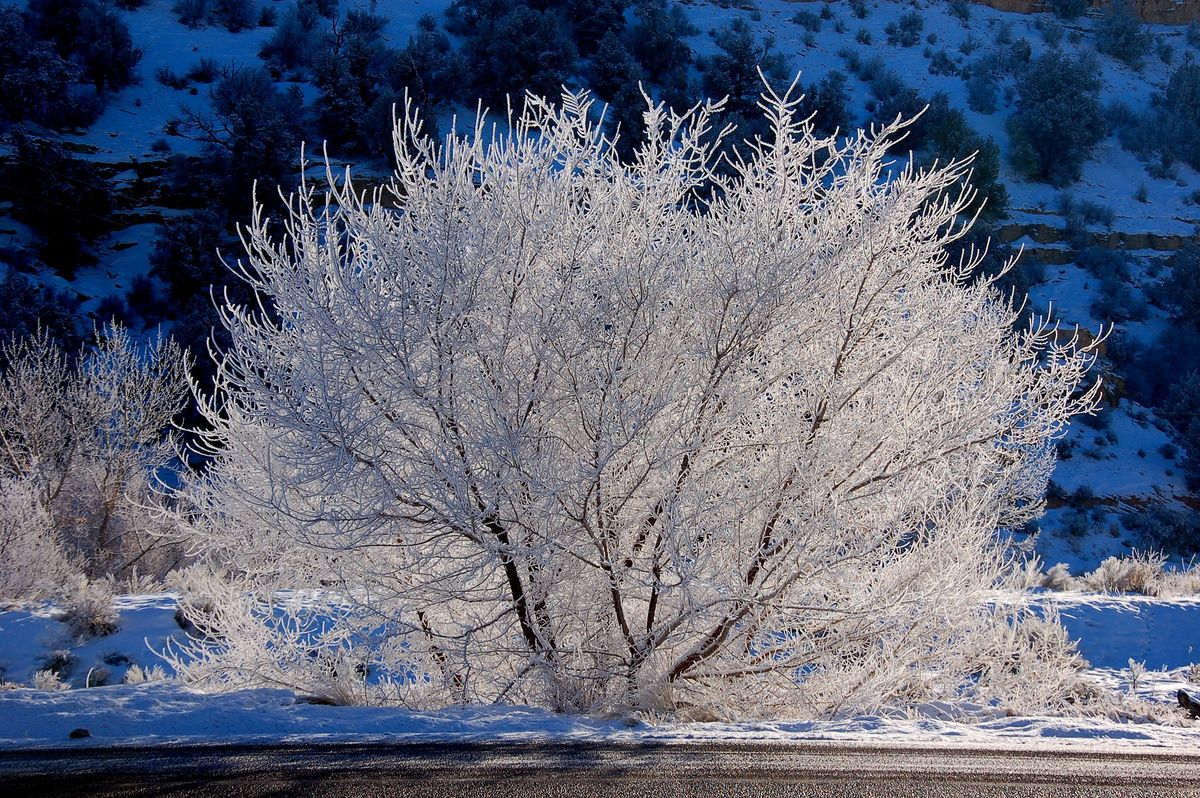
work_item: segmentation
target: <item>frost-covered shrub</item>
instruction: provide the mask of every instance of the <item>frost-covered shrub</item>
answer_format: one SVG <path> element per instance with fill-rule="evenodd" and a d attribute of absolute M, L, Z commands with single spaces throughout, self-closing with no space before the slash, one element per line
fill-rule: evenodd
<path fill-rule="evenodd" d="M 1166 568 L 1166 557 L 1160 553 L 1136 552 L 1125 558 L 1111 557 L 1104 560 L 1096 570 L 1078 580 L 1086 589 L 1112 593 L 1135 593 L 1156 597 L 1194 596 L 1200 593 L 1200 566 L 1193 565 L 1189 568 Z"/>
<path fill-rule="evenodd" d="M 185 363 L 178 347 L 162 338 L 144 348 L 134 344 L 124 328 L 106 328 L 91 349 L 86 349 L 73 361 L 44 334 L 11 341 L 0 349 L 0 436 L 5 442 L 0 467 L 12 518 L 23 539 L 38 538 L 46 551 L 62 550 L 73 565 L 92 577 L 133 572 L 160 574 L 174 565 L 182 552 L 169 541 L 173 522 L 165 516 L 150 486 L 156 474 L 174 461 L 174 447 L 166 431 L 183 404 Z M 47 568 L 56 573 L 58 559 L 47 554 Z"/>
<path fill-rule="evenodd" d="M 1038 612 L 1028 609 L 1012 611 L 1005 624 L 997 626 L 990 636 L 969 641 L 980 682 L 980 693 L 1014 714 L 1040 714 L 1050 711 L 1067 715 L 1101 715 L 1111 709 L 1113 699 L 1089 686 L 1082 673 L 1087 664 L 1080 655 L 1052 607 L 1042 607 Z"/>
<path fill-rule="evenodd" d="M 1077 589 L 1077 583 L 1070 573 L 1068 565 L 1064 563 L 1057 563 L 1045 572 L 1041 581 L 1041 586 L 1047 589 L 1055 591 L 1067 591 Z"/>
<path fill-rule="evenodd" d="M 34 673 L 32 684 L 33 688 L 37 690 L 50 691 L 59 691 L 69 689 L 69 685 L 62 681 L 58 673 L 51 670 L 40 670 Z"/>
<path fill-rule="evenodd" d="M 899 124 L 844 139 L 818 137 L 797 118 L 795 100 L 769 95 L 767 134 L 718 172 L 712 105 L 679 115 L 648 107 L 646 136 L 628 164 L 612 151 L 585 95 L 567 95 L 559 108 L 532 96 L 519 123 L 484 146 L 474 133 L 431 142 L 406 108 L 397 129 L 395 191 L 387 203 L 335 185 L 326 203 L 307 190 L 290 205 L 284 242 L 258 213 L 248 227 L 242 273 L 259 302 L 221 308 L 230 336 L 213 396 L 201 396 L 210 468 L 187 477 L 178 509 L 210 567 L 216 606 L 194 614 L 199 631 L 180 658 L 183 677 L 201 685 L 289 684 L 335 700 L 441 703 L 519 701 L 572 710 L 632 707 L 724 717 L 781 712 L 826 716 L 941 700 L 1057 706 L 1066 701 L 1075 663 L 1066 639 L 988 601 L 1010 566 L 995 530 L 1021 526 L 1039 512 L 1056 440 L 1069 417 L 1095 405 L 1097 389 L 1080 389 L 1093 355 L 1042 322 L 1015 336 L 1019 313 L 988 279 L 970 280 L 976 261 L 948 262 L 943 249 L 961 234 L 963 163 L 880 178 Z"/>
<path fill-rule="evenodd" d="M 36 486 L 29 480 L 0 478 L 0 562 L 4 563 L 0 571 L 0 597 L 13 599 L 22 598 L 42 598 L 56 594 L 72 575 L 78 572 L 79 566 L 68 559 L 59 533 L 47 508 L 37 495 Z"/>
<path fill-rule="evenodd" d="M 1111 557 L 1104 559 L 1095 570 L 1081 577 L 1079 581 L 1088 590 L 1110 593 L 1139 593 L 1152 596 L 1157 595 L 1163 575 L 1163 570 L 1166 560 L 1164 555 L 1148 552 L 1136 552 L 1125 558 Z"/>
<path fill-rule="evenodd" d="M 75 636 L 82 639 L 107 636 L 117 630 L 119 615 L 114 606 L 113 584 L 108 580 L 89 580 L 85 577 L 79 575 L 67 583 L 59 603 L 63 621 Z"/>
<path fill-rule="evenodd" d="M 165 681 L 169 678 L 161 665 L 154 665 L 147 667 L 134 663 L 128 668 L 123 679 L 123 683 L 128 684 L 141 684 Z"/>

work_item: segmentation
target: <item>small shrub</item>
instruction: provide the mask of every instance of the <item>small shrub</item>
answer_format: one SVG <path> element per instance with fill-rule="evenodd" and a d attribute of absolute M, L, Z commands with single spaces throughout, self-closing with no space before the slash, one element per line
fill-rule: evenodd
<path fill-rule="evenodd" d="M 1073 224 L 1085 227 L 1091 225 L 1099 225 L 1111 230 L 1115 222 L 1115 214 L 1111 207 L 1097 201 L 1085 198 L 1079 198 L 1067 191 L 1058 196 L 1058 209 L 1067 221 L 1068 227 Z"/>
<path fill-rule="evenodd" d="M 1035 22 L 1035 27 L 1041 35 L 1043 40 L 1048 46 L 1056 48 L 1060 45 L 1065 32 L 1063 25 L 1055 20 L 1050 19 L 1038 18 Z"/>
<path fill-rule="evenodd" d="M 63 682 L 56 672 L 49 670 L 38 670 L 33 677 L 33 688 L 37 690 L 48 691 L 60 691 L 69 689 L 69 685 Z"/>
<path fill-rule="evenodd" d="M 1174 508 L 1156 504 L 1139 511 L 1126 514 L 1122 519 L 1125 528 L 1138 535 L 1143 546 L 1151 550 L 1167 552 L 1187 557 L 1200 553 L 1200 513 L 1186 508 Z"/>
<path fill-rule="evenodd" d="M 950 5 L 950 12 L 964 24 L 970 23 L 971 11 L 970 3 L 965 0 L 951 0 Z"/>
<path fill-rule="evenodd" d="M 1057 563 L 1045 572 L 1041 582 L 1041 586 L 1050 590 L 1059 592 L 1077 589 L 1077 584 L 1075 579 L 1070 575 L 1069 568 L 1066 563 Z"/>
<path fill-rule="evenodd" d="M 1139 185 L 1134 194 L 1134 199 L 1141 203 L 1149 203 L 1148 188 L 1144 183 Z"/>
<path fill-rule="evenodd" d="M 202 27 L 207 19 L 209 13 L 208 0 L 177 0 L 172 9 L 181 24 L 193 29 Z"/>
<path fill-rule="evenodd" d="M 1104 560 L 1097 569 L 1081 578 L 1082 584 L 1089 590 L 1107 593 L 1137 593 L 1153 596 L 1158 595 L 1159 585 L 1162 579 L 1165 557 L 1151 552 L 1135 552 L 1127 558 L 1109 557 Z"/>
<path fill-rule="evenodd" d="M 1008 58 L 1007 63 L 1010 71 L 1014 73 L 1019 73 L 1032 59 L 1032 46 L 1028 40 L 1024 38 L 1017 38 L 1012 44 L 1009 49 Z"/>
<path fill-rule="evenodd" d="M 96 310 L 96 316 L 104 324 L 119 324 L 126 327 L 135 328 L 131 322 L 132 316 L 127 305 L 122 297 L 115 295 L 109 295 L 101 299 Z"/>
<path fill-rule="evenodd" d="M 161 84 L 177 90 L 181 90 L 187 88 L 189 84 L 188 77 L 179 75 L 166 66 L 160 66 L 156 68 L 155 75 L 157 81 Z"/>
<path fill-rule="evenodd" d="M 914 10 L 904 14 L 895 22 L 888 23 L 885 29 L 888 44 L 892 46 L 911 47 L 919 43 L 923 26 L 923 17 L 918 11 Z"/>
<path fill-rule="evenodd" d="M 1156 54 L 1163 63 L 1169 65 L 1173 63 L 1174 57 L 1174 49 L 1171 44 L 1164 39 L 1157 39 L 1155 46 Z"/>
<path fill-rule="evenodd" d="M 108 669 L 102 666 L 95 666 L 89 670 L 85 677 L 84 684 L 84 688 L 89 688 L 105 686 L 109 683 L 112 675 Z"/>
<path fill-rule="evenodd" d="M 868 15 L 868 10 L 866 0 L 850 0 L 849 4 L 854 15 L 856 17 L 860 19 L 865 19 Z M 1198 35 L 1198 40 L 1200 40 L 1200 35 Z"/>
<path fill-rule="evenodd" d="M 214 59 L 209 57 L 202 57 L 197 63 L 190 68 L 187 74 L 187 78 L 200 83 L 208 84 L 213 83 L 220 74 L 220 69 Z"/>
<path fill-rule="evenodd" d="M 114 598 L 111 582 L 104 580 L 90 581 L 81 576 L 69 584 L 61 603 L 63 615 L 62 619 L 76 636 L 83 639 L 106 636 L 117 630 L 119 616 L 113 604 Z"/>
<path fill-rule="evenodd" d="M 971 74 L 966 80 L 967 98 L 968 107 L 975 112 L 983 114 L 992 114 L 997 110 L 998 90 L 998 82 L 996 78 L 989 70 L 973 70 Z"/>
<path fill-rule="evenodd" d="M 928 67 L 930 73 L 936 75 L 952 76 L 958 74 L 958 67 L 945 49 L 942 49 L 935 53 Z"/>
<path fill-rule="evenodd" d="M 161 665 L 155 665 L 145 668 L 137 664 L 132 664 L 127 671 L 122 681 L 126 684 L 140 684 L 164 681 L 168 678 L 166 673 Z"/>
<path fill-rule="evenodd" d="M 63 679 L 67 679 L 77 664 L 77 658 L 70 650 L 61 649 L 51 652 L 42 659 L 43 671 Z"/>
<path fill-rule="evenodd" d="M 1096 49 L 1136 69 L 1141 69 L 1142 60 L 1153 45 L 1153 37 L 1145 28 L 1135 14 L 1128 0 L 1113 0 L 1108 10 L 1096 28 Z"/>
<path fill-rule="evenodd" d="M 872 36 L 870 31 L 865 28 L 860 28 L 856 34 L 856 41 L 861 44 L 866 45 L 870 45 L 872 42 Z"/>
<path fill-rule="evenodd" d="M 257 26 L 259 18 L 254 0 L 213 0 L 212 17 L 228 31 L 235 33 Z"/>
<path fill-rule="evenodd" d="M 820 32 L 822 28 L 822 17 L 812 11 L 804 10 L 799 12 L 792 17 L 792 22 L 800 26 L 809 32 L 816 33 Z"/>

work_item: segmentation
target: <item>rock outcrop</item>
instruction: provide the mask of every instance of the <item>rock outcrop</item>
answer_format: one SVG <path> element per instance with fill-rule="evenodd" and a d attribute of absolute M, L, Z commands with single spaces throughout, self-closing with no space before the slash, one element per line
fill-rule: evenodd
<path fill-rule="evenodd" d="M 1147 22 L 1170 24 L 1186 24 L 1200 19 L 1200 0 L 1131 0 L 1134 9 L 1143 20 Z M 1022 13 L 1028 13 L 1046 10 L 1044 0 L 974 0 L 972 1 L 1001 10 Z M 1096 9 L 1101 9 L 1109 5 L 1110 0 L 1092 0 L 1092 6 Z"/>

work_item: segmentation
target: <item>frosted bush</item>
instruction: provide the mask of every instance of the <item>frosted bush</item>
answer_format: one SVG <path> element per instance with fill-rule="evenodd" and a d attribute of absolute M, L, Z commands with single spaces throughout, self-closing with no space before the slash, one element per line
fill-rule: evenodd
<path fill-rule="evenodd" d="M 155 474 L 172 466 L 176 450 L 167 430 L 184 403 L 187 362 L 177 345 L 160 338 L 142 347 L 120 326 L 98 330 L 96 343 L 73 359 L 61 351 L 46 332 L 0 344 L 0 441 L 0 511 L 0 550 L 11 551 L 18 566 L 11 577 L 37 591 L 36 582 L 59 583 L 65 571 L 100 577 L 109 575 L 160 574 L 175 565 L 181 556 L 172 522 L 150 487 Z M 39 563 L 45 574 L 34 573 Z"/>
<path fill-rule="evenodd" d="M 34 673 L 32 684 L 34 689 L 46 691 L 59 691 L 69 689 L 69 685 L 63 682 L 56 672 L 49 670 L 40 670 Z"/>
<path fill-rule="evenodd" d="M 1041 586 L 1054 591 L 1063 591 L 1074 590 L 1078 588 L 1077 581 L 1070 574 L 1068 565 L 1064 563 L 1058 563 L 1047 570 L 1042 579 Z"/>
<path fill-rule="evenodd" d="M 69 561 L 51 516 L 43 504 L 38 501 L 36 488 L 29 480 L 0 478 L 0 564 L 0 597 L 14 599 L 38 599 L 55 594 L 78 569 Z"/>
<path fill-rule="evenodd" d="M 535 96 L 501 134 L 479 119 L 472 133 L 431 142 L 408 107 L 394 131 L 398 167 L 390 188 L 368 196 L 333 180 L 325 197 L 306 183 L 279 225 L 257 209 L 245 234 L 247 258 L 235 267 L 256 300 L 219 308 L 231 345 L 218 355 L 215 394 L 197 397 L 209 428 L 198 434 L 212 467 L 190 477 L 179 494 L 180 516 L 210 572 L 211 606 L 183 597 L 181 610 L 199 629 L 174 662 L 185 680 L 219 689 L 274 683 L 336 700 L 419 704 L 526 702 L 570 711 L 645 709 L 703 718 L 775 713 L 826 716 L 934 700 L 1012 694 L 1020 706 L 1061 703 L 1073 660 L 1065 639 L 1041 630 L 1036 646 L 1025 641 L 1024 621 L 988 603 L 1011 559 L 995 533 L 1037 517 L 1065 421 L 1094 407 L 1098 388 L 1083 386 L 1094 351 L 1042 321 L 1012 332 L 1022 315 L 989 277 L 973 278 L 978 256 L 950 262 L 945 247 L 965 234 L 967 162 L 882 176 L 902 122 L 845 138 L 817 136 L 789 95 L 763 98 L 769 133 L 718 164 L 725 132 L 710 128 L 717 104 L 675 114 L 656 104 L 646 108 L 646 135 L 630 163 L 619 160 L 586 95 L 574 94 L 557 107 Z M 1039 694 L 974 657 L 980 649 L 1008 653 L 1044 676 Z"/>
<path fill-rule="evenodd" d="M 1117 593 L 1133 592 L 1153 596 L 1158 595 L 1164 572 L 1165 556 L 1149 552 L 1134 553 L 1126 558 L 1108 557 L 1093 571 L 1084 576 L 1079 580 L 1086 589 L 1100 592 Z"/>
<path fill-rule="evenodd" d="M 109 635 L 118 629 L 119 614 L 114 605 L 113 585 L 110 581 L 104 580 L 91 581 L 82 576 L 78 576 L 69 582 L 60 602 L 63 620 L 76 636 L 83 639 Z"/>
<path fill-rule="evenodd" d="M 135 663 L 130 666 L 127 670 L 123 680 L 124 684 L 140 684 L 163 681 L 169 678 L 161 665 L 156 665 L 144 667 Z"/>

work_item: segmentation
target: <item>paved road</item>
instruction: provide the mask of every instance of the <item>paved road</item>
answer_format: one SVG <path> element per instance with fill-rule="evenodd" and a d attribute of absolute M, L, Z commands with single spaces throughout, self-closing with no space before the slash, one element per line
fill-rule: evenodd
<path fill-rule="evenodd" d="M 1200 751 L 1184 755 L 1017 751 L 977 751 L 941 748 L 852 747 L 838 744 L 750 744 L 704 743 L 660 745 L 576 744 L 498 744 L 230 747 L 89 750 L 0 754 L 0 794 L 3 798 L 95 796 L 304 796 L 416 796 L 432 798 L 498 796 L 528 798 L 556 796 L 654 798 L 740 796 L 924 796 L 1012 798 L 1027 796 L 1095 796 L 1099 797 L 1200 796 Z"/>

